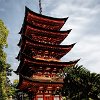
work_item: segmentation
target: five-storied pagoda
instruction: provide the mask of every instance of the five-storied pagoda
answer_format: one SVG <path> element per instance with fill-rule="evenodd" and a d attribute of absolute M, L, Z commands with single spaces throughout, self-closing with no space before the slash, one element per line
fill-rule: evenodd
<path fill-rule="evenodd" d="M 63 79 L 64 79 L 63 75 L 61 78 L 60 74 L 64 72 L 63 69 L 66 67 L 71 67 L 75 65 L 78 61 L 78 60 L 66 62 L 61 62 L 60 59 L 72 49 L 75 44 L 67 45 L 60 45 L 63 40 L 67 37 L 71 30 L 64 31 L 60 31 L 60 30 L 68 18 L 56 18 L 50 17 L 40 14 L 38 14 L 32 11 L 28 8 L 26 6 L 25 11 L 25 16 L 23 24 L 20 32 L 18 33 L 21 34 L 21 38 L 18 44 L 18 45 L 20 48 L 19 55 L 18 53 L 17 59 L 20 60 L 20 63 L 16 71 L 15 71 L 18 75 L 19 73 L 19 82 L 17 88 L 21 91 L 27 92 L 29 94 L 30 100 L 55 100 L 53 99 L 61 100 L 61 94 L 59 94 L 58 90 L 62 88 L 63 84 Z"/>

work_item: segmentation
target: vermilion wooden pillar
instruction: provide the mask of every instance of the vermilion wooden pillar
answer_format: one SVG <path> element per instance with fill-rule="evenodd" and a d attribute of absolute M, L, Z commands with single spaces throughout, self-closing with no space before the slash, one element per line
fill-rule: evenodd
<path fill-rule="evenodd" d="M 59 100 L 61 100 L 61 96 L 59 94 Z"/>
<path fill-rule="evenodd" d="M 34 96 L 32 100 L 37 100 L 37 96 Z"/>
<path fill-rule="evenodd" d="M 59 100 L 62 100 L 62 98 L 59 94 L 59 96 L 55 96 L 51 95 L 52 96 L 46 96 L 44 93 L 42 97 L 43 99 L 44 100 L 54 100 L 54 98 L 59 98 Z M 37 95 L 31 100 L 39 100 L 39 97 Z"/>
<path fill-rule="evenodd" d="M 46 100 L 45 95 L 43 92 L 43 100 Z"/>
<path fill-rule="evenodd" d="M 51 96 L 52 100 L 54 100 L 54 96 L 53 95 Z"/>

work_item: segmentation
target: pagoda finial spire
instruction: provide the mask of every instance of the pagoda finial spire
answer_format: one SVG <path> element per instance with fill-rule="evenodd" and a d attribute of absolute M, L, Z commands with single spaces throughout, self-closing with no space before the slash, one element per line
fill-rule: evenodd
<path fill-rule="evenodd" d="M 39 13 L 42 14 L 42 9 L 41 0 L 39 0 Z"/>

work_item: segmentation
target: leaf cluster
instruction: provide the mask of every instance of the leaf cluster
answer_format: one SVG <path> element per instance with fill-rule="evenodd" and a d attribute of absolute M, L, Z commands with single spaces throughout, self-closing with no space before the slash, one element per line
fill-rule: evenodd
<path fill-rule="evenodd" d="M 4 46 L 7 47 L 7 39 L 9 31 L 8 30 L 1 19 L 0 20 L 0 47 L 2 47 L 3 49 Z"/>

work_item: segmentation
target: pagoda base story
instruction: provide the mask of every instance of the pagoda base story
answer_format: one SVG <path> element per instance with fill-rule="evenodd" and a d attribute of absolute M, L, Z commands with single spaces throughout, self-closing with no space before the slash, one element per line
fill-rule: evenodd
<path fill-rule="evenodd" d="M 62 100 L 62 97 L 58 95 L 53 96 L 55 95 L 47 95 L 43 94 L 45 95 L 37 95 L 31 100 Z"/>

